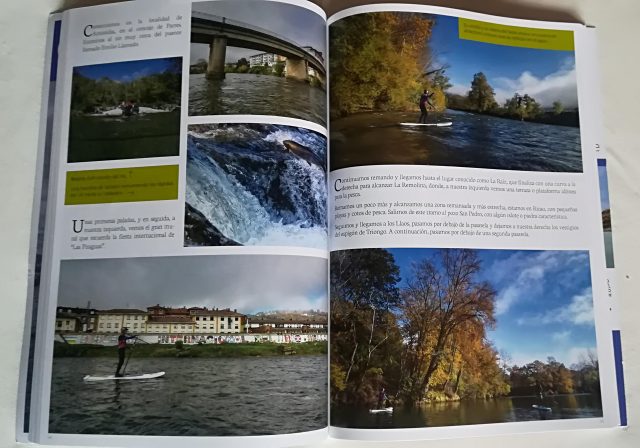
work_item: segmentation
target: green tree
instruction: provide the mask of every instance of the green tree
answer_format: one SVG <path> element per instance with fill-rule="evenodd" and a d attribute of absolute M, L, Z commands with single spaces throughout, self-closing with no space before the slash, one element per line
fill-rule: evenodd
<path fill-rule="evenodd" d="M 276 76 L 280 77 L 284 76 L 285 68 L 285 63 L 280 61 L 281 62 L 277 62 L 274 64 L 273 71 Z"/>
<path fill-rule="evenodd" d="M 396 388 L 400 375 L 400 356 L 402 341 L 396 319 L 391 310 L 398 306 L 399 296 L 396 284 L 399 280 L 399 271 L 391 254 L 383 249 L 366 249 L 332 252 L 331 257 L 331 359 L 332 363 L 331 394 L 333 402 L 364 403 L 374 403 L 379 389 L 383 383 L 392 389 Z"/>
<path fill-rule="evenodd" d="M 564 105 L 559 101 L 554 101 L 552 106 L 554 114 L 557 115 L 561 114 L 564 110 Z"/>
<path fill-rule="evenodd" d="M 468 100 L 470 105 L 478 112 L 485 112 L 496 108 L 497 104 L 495 100 L 495 93 L 493 89 L 490 85 L 484 73 L 480 72 L 475 74 L 471 84 L 471 88 L 468 94 Z"/>
<path fill-rule="evenodd" d="M 504 106 L 508 115 L 522 119 L 534 118 L 541 114 L 541 108 L 534 98 L 526 94 L 522 96 L 517 93 L 514 96 L 506 101 Z"/>

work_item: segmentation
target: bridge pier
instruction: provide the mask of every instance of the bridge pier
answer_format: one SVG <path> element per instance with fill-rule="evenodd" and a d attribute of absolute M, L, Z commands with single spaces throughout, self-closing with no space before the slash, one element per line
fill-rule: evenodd
<path fill-rule="evenodd" d="M 209 45 L 209 58 L 207 68 L 206 77 L 212 79 L 225 79 L 225 63 L 227 39 L 226 37 L 214 37 L 212 41 Z"/>
<path fill-rule="evenodd" d="M 303 58 L 298 59 L 287 57 L 286 62 L 286 77 L 298 80 L 305 81 L 307 78 L 307 61 Z"/>

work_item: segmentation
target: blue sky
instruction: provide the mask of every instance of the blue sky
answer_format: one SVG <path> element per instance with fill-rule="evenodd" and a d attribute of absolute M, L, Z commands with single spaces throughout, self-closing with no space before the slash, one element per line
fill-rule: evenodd
<path fill-rule="evenodd" d="M 598 160 L 598 169 L 600 192 L 600 198 L 602 210 L 610 209 L 608 186 L 607 169 L 605 164 L 601 164 L 600 160 Z M 602 159 L 601 159 L 603 163 L 606 162 Z"/>
<path fill-rule="evenodd" d="M 522 365 L 538 359 L 545 362 L 549 355 L 568 366 L 579 361 L 580 357 L 596 347 L 588 251 L 524 251 L 502 250 L 477 250 L 483 266 L 477 279 L 489 282 L 497 292 L 495 306 L 496 328 L 488 332 L 488 337 L 499 351 L 505 350 L 511 358 L 510 364 Z M 412 276 L 412 262 L 432 257 L 437 253 L 435 249 L 389 249 L 401 271 L 401 285 Z"/>
<path fill-rule="evenodd" d="M 115 81 L 122 82 L 129 82 L 142 77 L 164 72 L 168 70 L 176 67 L 175 60 L 181 58 L 163 58 L 159 59 L 154 59 L 130 61 L 74 67 L 74 74 L 79 74 L 85 77 L 92 79 L 108 78 Z M 180 67 L 181 63 L 176 66 Z"/>
<path fill-rule="evenodd" d="M 497 45 L 461 39 L 458 38 L 458 18 L 437 15 L 429 44 L 432 54 L 440 64 L 450 65 L 445 74 L 450 78 L 453 86 L 449 92 L 462 94 L 466 94 L 475 73 L 482 72 L 487 76 L 489 83 L 495 90 L 497 101 L 501 105 L 516 92 L 521 94 L 528 93 L 544 106 L 550 106 L 555 100 L 559 100 L 568 107 L 575 107 L 577 103 L 577 96 L 575 70 L 575 57 L 572 51 L 543 50 Z"/>

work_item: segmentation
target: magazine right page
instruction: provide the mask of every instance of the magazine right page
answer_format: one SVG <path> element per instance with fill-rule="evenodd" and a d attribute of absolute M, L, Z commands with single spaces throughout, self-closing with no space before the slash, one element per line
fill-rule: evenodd
<path fill-rule="evenodd" d="M 329 18 L 330 164 L 330 432 L 333 437 L 376 440 L 438 438 L 626 425 L 619 332 L 617 322 L 604 154 L 600 150 L 599 97 L 594 30 L 582 25 L 514 20 L 434 7 L 402 5 L 378 5 L 347 9 Z"/>

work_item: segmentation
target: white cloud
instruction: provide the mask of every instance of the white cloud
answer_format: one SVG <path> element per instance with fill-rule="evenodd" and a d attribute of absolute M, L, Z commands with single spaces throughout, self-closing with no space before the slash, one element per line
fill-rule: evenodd
<path fill-rule="evenodd" d="M 561 343 L 566 343 L 568 340 L 571 333 L 569 330 L 565 330 L 567 331 L 563 331 L 552 333 L 551 337 L 554 342 Z"/>
<path fill-rule="evenodd" d="M 521 253 L 517 253 L 506 259 L 495 262 L 488 270 L 490 274 L 488 279 L 490 283 L 503 284 L 496 299 L 495 312 L 497 316 L 506 313 L 513 305 L 541 292 L 545 286 L 545 274 L 551 270 L 556 270 L 558 266 L 567 266 L 566 259 L 574 255 L 566 252 L 544 251 L 534 257 Z"/>
<path fill-rule="evenodd" d="M 501 105 L 516 93 L 523 95 L 528 94 L 544 107 L 550 107 L 554 101 L 559 101 L 566 107 L 577 107 L 577 87 L 575 67 L 575 63 L 565 63 L 559 70 L 542 78 L 538 78 L 529 71 L 522 72 L 519 77 L 512 79 L 504 77 L 495 78 L 489 81 L 494 88 L 497 102 Z"/>
<path fill-rule="evenodd" d="M 573 296 L 570 303 L 564 306 L 545 311 L 547 312 L 522 317 L 517 320 L 518 325 L 546 325 L 554 323 L 567 323 L 575 325 L 593 325 L 593 310 L 592 291 L 590 286 L 580 294 Z"/>

